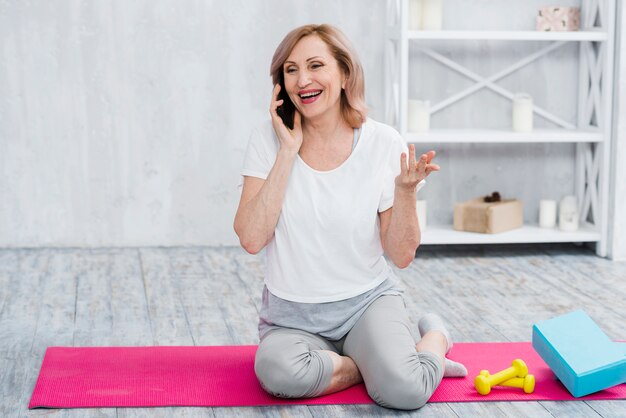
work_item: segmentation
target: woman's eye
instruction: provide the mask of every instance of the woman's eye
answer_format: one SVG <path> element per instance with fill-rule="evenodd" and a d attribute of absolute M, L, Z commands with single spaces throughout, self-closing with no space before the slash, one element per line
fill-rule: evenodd
<path fill-rule="evenodd" d="M 293 67 L 289 67 L 284 71 L 287 73 L 292 73 L 296 71 L 297 70 Z"/>
<path fill-rule="evenodd" d="M 313 63 L 311 66 L 311 68 L 315 69 L 319 68 L 323 66 L 323 64 L 319 63 Z"/>

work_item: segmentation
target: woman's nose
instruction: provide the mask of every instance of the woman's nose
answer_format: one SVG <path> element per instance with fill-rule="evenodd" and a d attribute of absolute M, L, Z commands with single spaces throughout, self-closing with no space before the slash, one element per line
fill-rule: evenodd
<path fill-rule="evenodd" d="M 301 89 L 307 86 L 311 81 L 310 75 L 308 71 L 301 71 L 298 78 L 298 87 Z"/>

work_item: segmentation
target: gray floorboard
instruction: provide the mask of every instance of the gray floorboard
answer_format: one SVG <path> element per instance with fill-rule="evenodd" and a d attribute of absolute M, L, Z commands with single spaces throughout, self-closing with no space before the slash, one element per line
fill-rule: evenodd
<path fill-rule="evenodd" d="M 417 411 L 393 411 L 374 405 L 346 405 L 239 408 L 140 408 L 57 410 L 26 410 L 46 347 L 54 346 L 230 345 L 258 344 L 257 318 L 260 307 L 263 271 L 263 256 L 251 256 L 237 248 L 185 248 L 73 249 L 0 249 L 0 417 L 52 415 L 58 417 L 319 417 L 470 417 L 626 417 L 626 401 L 432 403 Z M 406 303 L 416 331 L 417 319 L 426 312 L 437 312 L 445 318 L 455 341 L 530 341 L 532 323 L 580 308 L 585 309 L 611 338 L 626 340 L 626 264 L 599 258 L 586 248 L 567 245 L 479 246 L 421 247 L 413 264 L 397 273 L 406 288 Z"/>

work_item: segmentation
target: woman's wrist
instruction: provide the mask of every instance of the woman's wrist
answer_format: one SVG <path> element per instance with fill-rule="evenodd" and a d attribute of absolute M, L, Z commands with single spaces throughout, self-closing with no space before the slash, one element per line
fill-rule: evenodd
<path fill-rule="evenodd" d="M 295 158 L 299 151 L 299 149 L 294 148 L 290 148 L 283 146 L 281 146 L 278 152 L 278 157 L 280 157 L 290 159 L 295 159 Z"/>
<path fill-rule="evenodd" d="M 415 198 L 416 196 L 417 187 L 415 186 L 409 187 L 396 185 L 394 194 L 396 198 L 401 197 L 408 197 Z"/>

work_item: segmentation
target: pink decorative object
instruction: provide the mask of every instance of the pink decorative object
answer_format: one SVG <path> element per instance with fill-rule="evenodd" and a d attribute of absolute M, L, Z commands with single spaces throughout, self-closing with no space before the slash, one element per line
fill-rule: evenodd
<path fill-rule="evenodd" d="M 538 12 L 538 15 L 536 19 L 536 30 L 541 31 L 577 31 L 580 27 L 580 8 L 576 7 L 541 7 Z"/>

